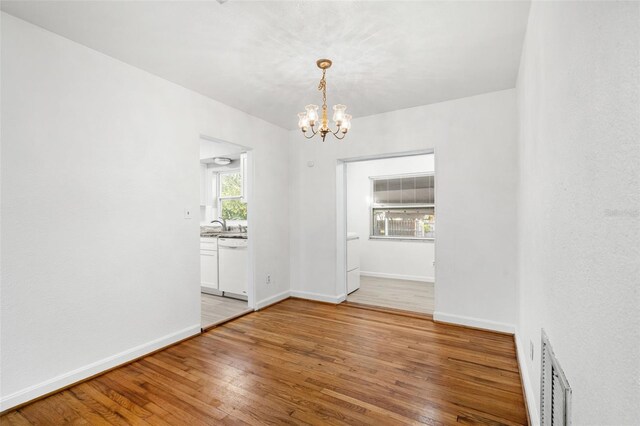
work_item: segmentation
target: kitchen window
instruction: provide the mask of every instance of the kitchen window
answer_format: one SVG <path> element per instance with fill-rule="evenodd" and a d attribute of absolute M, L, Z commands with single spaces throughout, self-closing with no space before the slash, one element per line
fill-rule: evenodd
<path fill-rule="evenodd" d="M 371 187 L 372 191 L 370 239 L 396 239 L 431 240 L 435 238 L 435 177 L 433 173 L 424 174 L 402 175 L 371 178 Z"/>
<path fill-rule="evenodd" d="M 247 220 L 247 205 L 243 199 L 243 188 L 242 175 L 239 170 L 238 172 L 223 172 L 219 174 L 219 199 L 220 217 L 226 220 Z"/>

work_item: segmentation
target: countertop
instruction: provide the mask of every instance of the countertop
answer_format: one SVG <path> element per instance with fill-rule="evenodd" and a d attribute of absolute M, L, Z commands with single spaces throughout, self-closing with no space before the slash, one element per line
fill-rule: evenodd
<path fill-rule="evenodd" d="M 212 232 L 201 233 L 200 236 L 202 238 L 210 238 L 212 239 L 220 237 L 221 238 L 233 238 L 246 239 L 248 238 L 247 233 L 233 232 L 226 232 L 222 231 L 224 232 L 210 233 Z"/>

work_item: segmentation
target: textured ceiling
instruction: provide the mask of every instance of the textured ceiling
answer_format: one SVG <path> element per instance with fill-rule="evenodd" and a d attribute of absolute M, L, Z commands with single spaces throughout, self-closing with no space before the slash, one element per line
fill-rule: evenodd
<path fill-rule="evenodd" d="M 335 64 L 328 72 L 328 104 L 345 103 L 354 118 L 514 87 L 530 3 L 517 1 L 425 2 L 380 1 L 372 2 L 329 2 L 325 1 L 249 2 L 230 0 L 223 4 L 213 1 L 3 1 L 2 10 L 123 61 L 285 128 L 296 128 L 297 114 L 308 103 L 322 103 L 316 87 L 321 74 L 314 62 L 321 57 L 331 58 Z"/>

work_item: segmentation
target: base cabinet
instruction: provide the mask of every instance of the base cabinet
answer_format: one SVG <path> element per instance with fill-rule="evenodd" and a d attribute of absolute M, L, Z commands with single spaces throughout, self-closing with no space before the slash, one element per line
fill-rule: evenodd
<path fill-rule="evenodd" d="M 347 235 L 347 295 L 359 289 L 360 285 L 360 257 L 359 238 L 356 233 L 349 232 Z"/>
<path fill-rule="evenodd" d="M 347 293 L 349 294 L 353 292 L 358 289 L 359 289 L 360 285 L 360 270 L 361 269 L 357 268 L 347 272 Z"/>
<path fill-rule="evenodd" d="M 218 283 L 218 255 L 216 251 L 209 251 L 201 250 L 200 255 L 200 264 L 201 286 L 203 291 L 207 292 L 208 290 L 215 294 L 219 294 Z"/>

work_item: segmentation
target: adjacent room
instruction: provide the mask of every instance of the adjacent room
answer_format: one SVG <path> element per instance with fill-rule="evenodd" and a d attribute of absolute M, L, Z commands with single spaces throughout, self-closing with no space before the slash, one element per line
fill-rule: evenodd
<path fill-rule="evenodd" d="M 200 279 L 201 287 L 201 323 L 204 330 L 252 311 L 248 304 L 248 295 L 252 289 L 249 285 L 250 267 L 248 253 L 248 202 L 249 186 L 247 170 L 247 148 L 226 142 L 200 138 Z"/>
<path fill-rule="evenodd" d="M 419 313 L 433 314 L 434 307 L 435 255 L 436 218 L 435 213 L 435 168 L 434 154 L 403 156 L 348 162 L 346 168 L 347 264 L 347 302 L 398 309 Z"/>
<path fill-rule="evenodd" d="M 640 426 L 640 41 L 640 1 L 508 0 L 449 1 L 199 0 L 0 0 L 0 425 L 371 425 Z"/>

